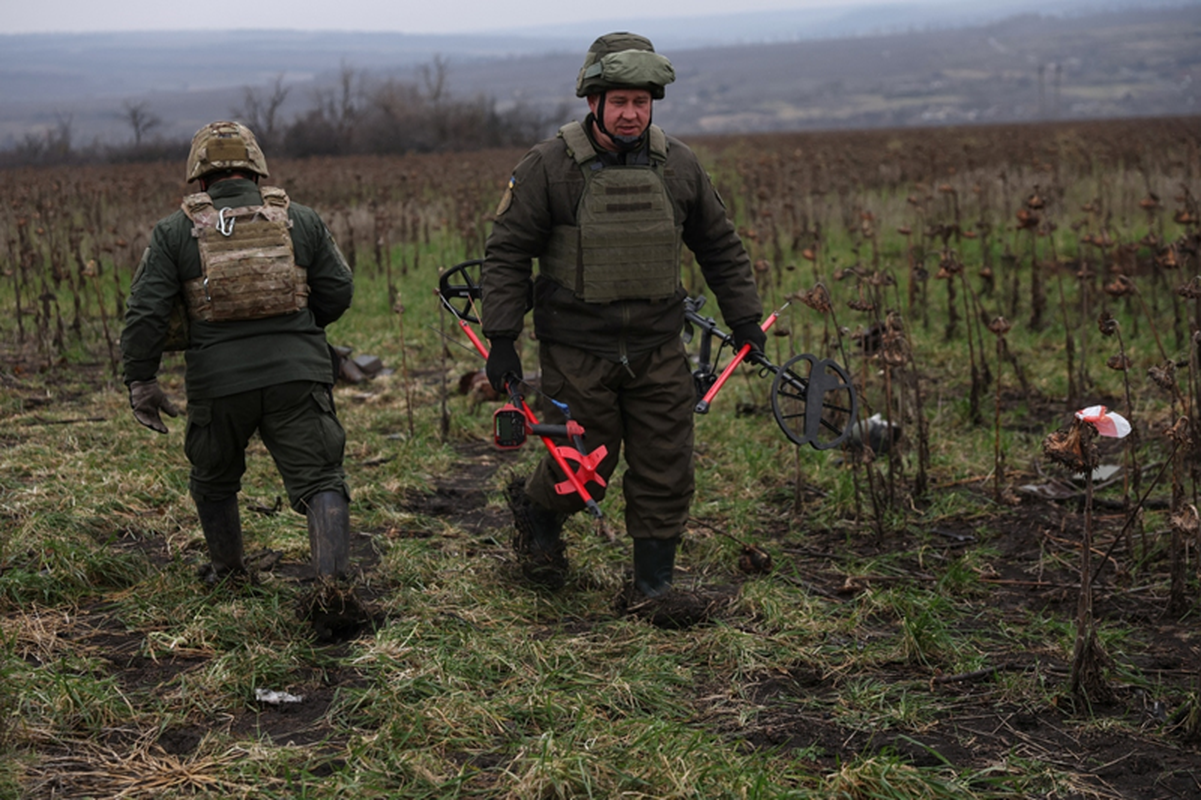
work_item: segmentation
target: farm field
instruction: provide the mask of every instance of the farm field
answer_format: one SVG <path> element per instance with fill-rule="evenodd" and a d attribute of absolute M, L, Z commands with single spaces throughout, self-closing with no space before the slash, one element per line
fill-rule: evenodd
<path fill-rule="evenodd" d="M 334 389 L 347 440 L 356 589 L 374 620 L 344 641 L 320 640 L 299 613 L 311 584 L 304 519 L 278 506 L 283 490 L 264 447 L 253 442 L 241 500 L 248 550 L 280 553 L 253 585 L 205 587 L 194 576 L 205 549 L 188 489 L 182 417 L 161 437 L 135 424 L 118 371 L 122 303 L 151 228 L 184 194 L 183 164 L 8 170 L 0 228 L 0 798 L 281 797 L 1182 798 L 1201 797 L 1201 533 L 1197 511 L 1201 456 L 1201 259 L 1201 118 L 766 135 L 693 139 L 751 252 L 765 308 L 782 310 L 767 349 L 775 365 L 805 352 L 843 364 L 858 390 L 861 421 L 876 414 L 902 431 L 882 452 L 796 447 L 775 420 L 770 376 L 744 366 L 697 422 L 697 492 L 676 583 L 703 586 L 714 597 L 707 622 L 681 630 L 661 628 L 618 607 L 631 560 L 617 485 L 603 502 L 604 520 L 569 520 L 570 581 L 556 594 L 524 585 L 513 558 L 503 488 L 541 456 L 534 442 L 506 452 L 491 446 L 491 399 L 469 388 L 482 363 L 435 294 L 441 271 L 482 254 L 490 217 L 520 150 L 276 162 L 269 180 L 325 218 L 356 273 L 355 307 L 329 330 L 330 342 L 382 360 L 384 372 Z M 1134 429 L 1125 439 L 1098 437 L 1072 413 L 1098 404 L 1122 415 Z M 182 358 L 166 356 L 159 380 L 177 402 L 184 398 Z M 748 545 L 770 555 L 771 570 L 745 569 Z M 705 289 L 687 257 L 682 274 L 693 295 Z M 526 339 L 523 362 L 533 370 L 537 341 Z"/>

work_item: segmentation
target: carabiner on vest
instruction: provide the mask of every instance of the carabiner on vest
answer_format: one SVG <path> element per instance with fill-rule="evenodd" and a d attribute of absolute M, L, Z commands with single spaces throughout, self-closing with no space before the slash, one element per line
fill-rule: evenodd
<path fill-rule="evenodd" d="M 216 227 L 221 234 L 226 237 L 230 237 L 233 232 L 236 219 L 232 211 L 228 208 L 222 208 L 219 212 Z M 226 217 L 226 212 L 230 212 L 230 217 Z"/>

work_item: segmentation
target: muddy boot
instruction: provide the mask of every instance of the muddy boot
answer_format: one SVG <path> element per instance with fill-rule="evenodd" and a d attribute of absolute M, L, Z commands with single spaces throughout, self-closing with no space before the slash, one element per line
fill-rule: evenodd
<path fill-rule="evenodd" d="M 644 619 L 657 627 L 667 629 L 684 629 L 709 621 L 730 600 L 721 593 L 697 588 L 679 589 L 673 588 L 673 576 L 675 557 L 680 538 L 669 539 L 634 539 L 634 581 L 617 603 L 624 612 Z"/>
<path fill-rule="evenodd" d="M 669 539 L 660 539 L 640 538 L 634 539 L 634 588 L 646 598 L 658 597 L 670 591 L 672 586 L 675 556 L 680 539 L 676 537 Z"/>
<path fill-rule="evenodd" d="M 326 643 L 349 641 L 375 624 L 372 614 L 365 602 L 359 598 L 354 586 L 348 583 L 329 580 L 318 580 L 309 591 L 301 595 L 298 602 L 299 617 L 309 622 L 318 641 Z"/>
<path fill-rule="evenodd" d="M 243 540 L 236 494 L 222 500 L 211 501 L 194 498 L 211 561 L 200 568 L 199 575 L 206 584 L 215 584 L 230 576 L 244 575 L 246 571 L 243 555 Z"/>
<path fill-rule="evenodd" d="M 308 498 L 306 512 L 313 569 L 319 579 L 336 580 L 345 577 L 349 558 L 349 502 L 341 491 L 330 490 L 317 493 Z"/>
<path fill-rule="evenodd" d="M 565 583 L 568 566 L 561 534 L 565 516 L 534 503 L 524 491 L 524 479 L 516 479 L 506 488 L 506 496 L 514 518 L 515 532 L 513 543 L 523 573 L 527 579 L 534 583 L 553 590 L 561 588 Z"/>

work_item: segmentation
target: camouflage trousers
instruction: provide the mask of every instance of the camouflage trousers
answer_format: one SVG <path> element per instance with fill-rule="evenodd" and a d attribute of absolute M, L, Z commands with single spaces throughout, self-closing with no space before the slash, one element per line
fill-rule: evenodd
<path fill-rule="evenodd" d="M 622 477 L 627 532 L 634 538 L 674 538 L 682 533 L 694 493 L 693 445 L 695 390 L 682 340 L 676 339 L 625 366 L 572 347 L 543 342 L 541 346 L 542 392 L 552 398 L 568 405 L 571 416 L 586 429 L 585 446 L 590 451 L 604 444 L 608 451 L 597 471 L 607 482 L 618 465 L 623 443 L 626 469 Z M 559 494 L 554 487 L 566 478 L 549 455 L 545 456 L 527 483 L 527 492 L 534 502 L 561 513 L 572 513 L 585 507 L 578 494 Z M 598 501 L 606 494 L 603 488 L 592 482 L 585 487 Z M 547 412 L 545 422 L 562 422 L 558 412 Z"/>

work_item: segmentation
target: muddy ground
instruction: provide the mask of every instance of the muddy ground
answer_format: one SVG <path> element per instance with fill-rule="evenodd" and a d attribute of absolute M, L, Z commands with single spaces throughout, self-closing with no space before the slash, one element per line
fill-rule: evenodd
<path fill-rule="evenodd" d="M 995 654 L 988 670 L 964 675 L 941 675 L 915 663 L 878 664 L 868 676 L 880 682 L 919 682 L 944 712 L 915 729 L 862 730 L 841 724 L 833 713 L 846 677 L 800 661 L 754 677 L 732 691 L 762 707 L 759 712 L 736 724 L 710 698 L 731 693 L 730 687 L 696 686 L 697 715 L 741 747 L 792 750 L 817 771 L 833 771 L 857 755 L 891 749 L 920 766 L 950 765 L 971 770 L 1016 763 L 1049 765 L 1076 781 L 1051 797 L 1201 798 L 1201 735 L 1181 717 L 1201 688 L 1201 645 L 1195 597 L 1183 622 L 1164 615 L 1164 585 L 1132 586 L 1122 573 L 1111 570 L 1100 580 L 1095 607 L 1098 618 L 1127 627 L 1141 647 L 1122 665 L 1151 689 L 1115 681 L 1113 702 L 1094 706 L 1092 720 L 1050 691 L 1041 703 L 1005 695 L 997 681 L 1005 672 L 1036 676 L 1052 687 L 1065 683 L 1071 666 L 1058 652 L 1020 649 Z M 987 517 L 939 520 L 936 529 L 847 536 L 845 531 L 808 531 L 802 539 L 766 522 L 762 537 L 777 566 L 771 576 L 745 577 L 732 568 L 730 581 L 790 579 L 831 604 L 850 603 L 873 583 L 933 581 L 914 553 L 946 560 L 986 546 L 987 604 L 1015 625 L 1026 624 L 1033 614 L 1072 619 L 1076 605 L 1078 577 L 1068 567 L 1079 547 L 1082 517 L 1075 499 L 1057 502 L 1023 495 L 1018 503 Z M 356 670 L 326 661 L 318 689 L 299 705 L 262 706 L 163 730 L 153 745 L 167 756 L 187 757 L 211 729 L 302 746 L 321 742 L 336 754 L 338 738 L 325 715 L 338 690 L 362 682 Z M 487 447 L 461 451 L 459 460 L 431 493 L 407 499 L 408 511 L 449 522 L 466 533 L 481 551 L 501 561 L 508 559 L 509 519 L 482 488 L 507 459 Z M 103 659 L 125 693 L 153 692 L 204 664 L 202 656 L 146 657 L 142 633 L 129 630 L 103 603 L 80 609 L 69 636 L 80 654 Z M 843 566 L 852 556 L 872 557 L 904 553 L 892 575 L 849 578 Z M 51 796 L 71 753 L 55 753 L 30 776 L 32 796 Z M 164 541 L 142 539 L 117 542 L 117 546 L 139 548 L 153 561 L 168 561 Z M 379 559 L 369 538 L 356 538 L 354 560 L 369 573 Z M 277 575 L 301 582 L 307 580 L 307 565 L 284 562 L 273 567 Z M 542 637 L 598 622 L 574 619 L 531 632 Z M 1099 548 L 1107 546 L 1122 514 L 1100 519 Z M 991 491 L 984 483 L 954 486 L 954 491 Z M 727 622 L 755 630 L 756 619 L 732 618 Z M 430 536 L 428 529 L 395 535 Z M 331 655 L 347 644 L 332 643 Z M 327 769 L 339 768 L 335 754 Z M 1065 559 L 1046 558 L 1059 551 Z"/>

